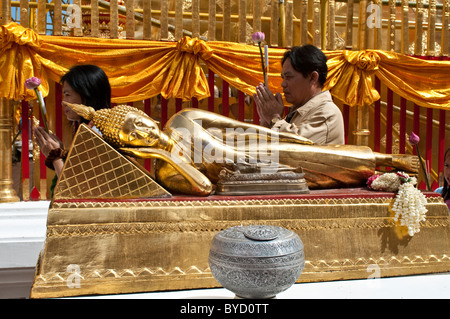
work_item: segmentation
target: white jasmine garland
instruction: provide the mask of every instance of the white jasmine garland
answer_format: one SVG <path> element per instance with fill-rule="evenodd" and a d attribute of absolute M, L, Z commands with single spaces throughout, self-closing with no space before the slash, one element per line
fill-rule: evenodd
<path fill-rule="evenodd" d="M 400 186 L 393 205 L 392 209 L 395 213 L 394 220 L 399 221 L 401 226 L 406 226 L 408 229 L 408 234 L 411 236 L 420 231 L 420 222 L 425 220 L 427 210 L 425 207 L 427 201 L 423 193 L 416 189 L 412 183 L 405 183 Z"/>
<path fill-rule="evenodd" d="M 405 172 L 401 172 L 397 173 L 387 173 L 377 176 L 372 176 L 368 181 L 368 185 L 369 189 L 393 192 L 398 191 L 392 206 L 392 211 L 395 213 L 394 220 L 399 222 L 401 226 L 406 226 L 408 230 L 408 234 L 411 236 L 420 231 L 420 222 L 425 220 L 425 218 L 427 211 L 426 207 L 427 202 L 426 198 L 421 191 L 414 187 L 417 182 L 416 177 L 409 177 Z"/>

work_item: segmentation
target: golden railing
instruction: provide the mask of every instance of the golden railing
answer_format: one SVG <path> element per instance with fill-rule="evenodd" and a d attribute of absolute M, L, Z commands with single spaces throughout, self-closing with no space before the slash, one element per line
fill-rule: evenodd
<path fill-rule="evenodd" d="M 150 0 L 112 0 L 108 1 L 70 0 L 65 4 L 63 0 L 13 1 L 2 0 L 2 25 L 11 20 L 12 14 L 21 25 L 32 28 L 39 34 L 63 35 L 68 32 L 76 36 L 86 36 L 154 40 L 179 40 L 185 35 L 202 38 L 209 41 L 217 40 L 245 43 L 251 41 L 251 34 L 256 31 L 263 31 L 270 46 L 288 47 L 309 42 L 325 50 L 348 49 L 356 50 L 367 49 L 392 50 L 406 54 L 425 55 L 449 55 L 449 22 L 450 0 L 413 1 L 396 0 L 349 0 L 345 1 L 327 0 L 171 0 L 164 1 Z M 78 27 L 68 28 L 66 18 L 70 15 L 74 16 L 75 11 L 67 12 L 68 5 L 77 6 L 82 10 L 82 24 Z M 46 16 L 51 13 L 52 28 L 48 28 Z M 109 15 L 107 21 L 102 17 L 105 13 Z"/>
<path fill-rule="evenodd" d="M 138 0 L 85 1 L 75 0 L 65 4 L 62 0 L 15 1 L 0 0 L 0 26 L 14 20 L 42 35 L 89 37 L 99 38 L 171 41 L 179 41 L 185 35 L 211 41 L 227 41 L 251 44 L 251 33 L 258 31 L 265 31 L 267 44 L 272 48 L 283 48 L 306 43 L 311 43 L 325 50 L 351 50 L 378 49 L 437 59 L 447 59 L 449 52 L 449 24 L 450 0 L 434 1 L 342 1 L 296 0 L 290 1 L 268 0 L 220 0 L 200 1 L 174 0 L 170 1 Z M 426 125 L 427 129 L 421 130 L 422 140 L 428 140 L 429 132 L 439 137 L 439 145 L 433 140 L 426 146 L 427 157 L 435 159 L 432 165 L 435 182 L 442 171 L 441 155 L 446 145 L 447 125 L 445 121 L 447 111 L 433 112 L 401 98 L 381 84 L 379 90 L 381 94 L 381 105 L 366 104 L 353 107 L 340 103 L 346 119 L 347 143 L 368 145 L 391 153 L 398 139 L 400 150 L 405 152 L 404 139 L 405 132 Z M 9 136 L 16 132 L 11 121 L 13 115 L 9 105 L 18 103 L 2 100 L 0 113 L 1 155 L 0 185 L 6 195 L 1 194 L 1 200 L 17 200 L 11 189 L 10 152 Z M 185 104 L 171 99 L 162 103 L 163 116 L 169 116 Z M 67 17 L 76 15 L 76 5 L 81 9 L 81 26 L 68 25 Z M 243 101 L 246 95 L 240 93 L 231 97 L 239 106 L 239 116 L 246 112 Z M 400 124 L 401 129 L 388 127 L 400 122 L 411 114 L 414 124 Z M 213 110 L 220 111 L 217 107 L 224 101 L 213 97 Z M 158 103 L 152 100 L 149 110 L 155 115 Z M 55 98 L 49 95 L 49 108 L 55 110 Z M 245 120 L 256 120 L 251 108 L 249 118 L 245 115 Z M 28 190 L 19 197 L 25 200 L 30 197 Z M 216 87 L 222 88 L 222 80 L 216 78 Z M 39 170 L 39 160 L 34 162 L 35 170 Z M 214 74 L 205 69 L 205 73 L 214 78 Z M 49 13 L 51 17 L 51 26 L 47 22 Z M 39 178 L 32 182 L 28 183 L 39 184 Z M 41 191 L 41 198 L 45 198 L 45 192 Z M 419 111 L 426 109 L 426 116 Z M 51 95 L 55 93 L 52 83 Z M 198 101 L 201 108 L 204 101 Z M 72 4 L 72 11 L 67 11 Z"/>

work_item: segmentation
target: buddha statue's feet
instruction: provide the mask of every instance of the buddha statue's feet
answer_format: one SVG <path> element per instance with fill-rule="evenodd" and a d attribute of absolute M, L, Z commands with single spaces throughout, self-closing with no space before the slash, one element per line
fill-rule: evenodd
<path fill-rule="evenodd" d="M 403 171 L 411 173 L 419 173 L 420 163 L 419 157 L 415 155 L 403 154 L 392 154 L 392 166 L 396 169 L 400 171 Z"/>

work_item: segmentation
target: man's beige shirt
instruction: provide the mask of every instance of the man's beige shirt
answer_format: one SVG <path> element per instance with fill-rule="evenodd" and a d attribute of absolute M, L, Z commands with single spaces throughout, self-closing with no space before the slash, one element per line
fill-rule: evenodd
<path fill-rule="evenodd" d="M 289 123 L 284 119 L 279 120 L 273 125 L 272 129 L 282 132 L 286 132 L 293 133 L 306 138 L 318 144 L 345 144 L 344 133 L 344 126 L 343 117 L 341 111 L 334 103 L 329 91 L 324 91 L 315 96 L 302 106 L 296 110 L 294 115 Z"/>

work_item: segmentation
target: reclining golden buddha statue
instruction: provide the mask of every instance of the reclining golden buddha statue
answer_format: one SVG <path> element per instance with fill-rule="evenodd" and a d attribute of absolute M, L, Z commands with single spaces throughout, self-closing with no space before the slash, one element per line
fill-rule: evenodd
<path fill-rule="evenodd" d="M 293 134 L 279 132 L 260 126 L 237 121 L 221 115 L 199 109 L 184 109 L 173 115 L 161 131 L 157 122 L 138 109 L 127 105 L 121 105 L 108 109 L 95 110 L 83 105 L 65 103 L 86 119 L 92 121 L 102 134 L 103 138 L 120 152 L 133 157 L 147 159 L 152 158 L 157 159 L 155 174 L 157 182 L 170 191 L 176 193 L 203 196 L 210 195 L 223 170 L 235 171 L 237 163 L 240 167 L 256 167 L 261 174 L 265 174 L 285 170 L 294 170 L 301 168 L 309 189 L 344 188 L 364 186 L 368 178 L 375 173 L 376 167 L 386 166 L 413 174 L 417 174 L 419 167 L 418 156 L 403 154 L 385 154 L 374 152 L 367 146 L 345 145 L 320 145 Z"/>

